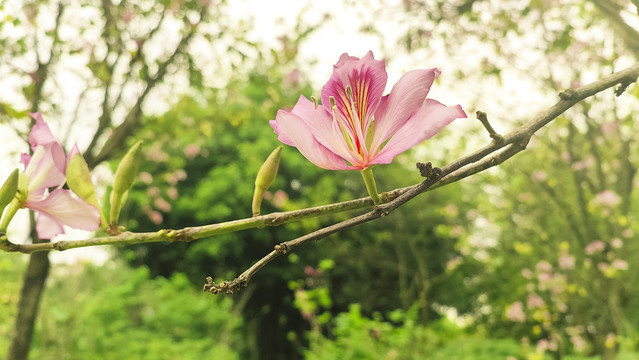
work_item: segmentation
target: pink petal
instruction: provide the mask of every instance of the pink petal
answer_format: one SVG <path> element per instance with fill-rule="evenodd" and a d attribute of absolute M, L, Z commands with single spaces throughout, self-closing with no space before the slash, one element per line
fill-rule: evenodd
<path fill-rule="evenodd" d="M 67 163 L 72 159 L 74 155 L 79 154 L 80 154 L 80 152 L 77 143 L 75 143 L 71 150 L 67 155 L 66 161 Z"/>
<path fill-rule="evenodd" d="M 391 138 L 378 154 L 374 158 L 370 164 L 386 164 L 391 162 L 395 156 L 433 136 L 439 132 L 442 128 L 452 122 L 454 119 L 467 117 L 465 113 L 459 105 L 449 107 L 431 99 L 427 99 L 422 106 Z"/>
<path fill-rule="evenodd" d="M 289 111 L 283 110 L 279 110 L 275 121 L 278 133 L 279 134 L 284 134 L 285 139 L 289 140 L 306 158 L 316 165 L 322 168 L 335 170 L 344 169 L 348 169 L 349 167 L 342 158 L 333 153 L 315 139 L 311 130 L 305 122 L 298 116 Z M 280 135 L 280 141 L 285 142 L 281 140 L 282 135 Z"/>
<path fill-rule="evenodd" d="M 324 107 L 320 106 L 316 109 L 314 103 L 302 96 L 301 96 L 292 111 L 293 114 L 298 116 L 308 127 L 311 131 L 315 139 L 333 153 L 352 163 L 357 162 L 357 158 L 354 158 L 351 150 L 349 150 L 343 135 L 334 125 L 332 117 Z"/>
<path fill-rule="evenodd" d="M 54 232 L 52 222 L 58 225 L 58 229 L 61 225 L 65 225 L 75 228 L 85 230 L 97 230 L 100 224 L 100 215 L 98 209 L 80 199 L 73 196 L 71 191 L 63 189 L 56 189 L 44 199 L 39 201 L 27 201 L 24 206 L 39 212 L 40 216 L 44 215 L 50 219 L 43 219 L 42 230 L 43 234 L 47 236 Z M 39 229 L 39 235 L 44 238 Z"/>
<path fill-rule="evenodd" d="M 270 120 L 269 123 L 270 125 L 278 136 L 278 140 L 283 143 L 287 145 L 295 147 L 295 146 L 292 142 L 281 130 L 278 125 L 277 120 Z M 287 111 L 285 110 L 279 110 L 282 111 Z"/>
<path fill-rule="evenodd" d="M 29 193 L 38 193 L 42 190 L 51 187 L 56 187 L 65 183 L 65 173 L 66 161 L 63 148 L 56 142 L 45 145 L 37 145 L 32 156 L 24 172 L 29 180 Z"/>
<path fill-rule="evenodd" d="M 21 159 L 20 161 L 23 165 L 25 169 L 26 169 L 31 159 L 31 155 L 30 155 L 26 153 L 21 153 Z"/>
<path fill-rule="evenodd" d="M 38 233 L 38 237 L 41 239 L 50 239 L 57 235 L 65 233 L 63 226 L 55 221 L 55 220 L 44 213 L 39 213 L 36 223 L 36 229 Z"/>
<path fill-rule="evenodd" d="M 56 141 L 48 126 L 39 112 L 28 114 L 36 121 L 31 130 L 29 137 L 29 142 L 32 149 L 39 145 L 44 145 L 52 143 Z"/>
<path fill-rule="evenodd" d="M 404 74 L 394 86 L 389 95 L 383 97 L 379 106 L 375 114 L 375 131 L 373 140 L 371 146 L 371 152 L 375 153 L 383 143 L 408 121 L 411 115 L 421 107 L 435 79 L 441 73 L 437 68 L 425 70 L 414 70 Z"/>
<path fill-rule="evenodd" d="M 335 66 L 331 77 L 323 88 L 321 97 L 323 106 L 330 111 L 330 103 L 329 99 L 331 96 L 335 98 L 338 110 L 345 118 L 350 119 L 354 118 L 353 114 L 349 114 L 351 107 L 351 103 L 346 94 L 346 86 L 350 85 L 356 106 L 361 127 L 361 131 L 365 134 L 374 113 L 378 106 L 387 82 L 387 74 L 385 68 L 385 61 L 381 60 L 375 60 L 372 53 L 370 51 L 361 59 L 343 54 Z"/>

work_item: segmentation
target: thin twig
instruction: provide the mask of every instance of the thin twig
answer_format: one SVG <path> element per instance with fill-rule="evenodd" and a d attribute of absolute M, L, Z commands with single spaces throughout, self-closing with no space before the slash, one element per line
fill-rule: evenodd
<path fill-rule="evenodd" d="M 477 119 L 480 120 L 480 121 L 489 134 L 489 135 L 494 141 L 499 142 L 503 142 L 503 137 L 494 130 L 494 129 L 488 120 L 486 113 L 481 111 L 477 111 L 476 114 Z"/>

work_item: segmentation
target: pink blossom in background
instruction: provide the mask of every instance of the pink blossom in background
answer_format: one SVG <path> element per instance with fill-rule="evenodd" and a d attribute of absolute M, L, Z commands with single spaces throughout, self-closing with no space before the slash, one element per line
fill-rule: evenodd
<path fill-rule="evenodd" d="M 63 225 L 82 230 L 97 230 L 100 224 L 100 213 L 96 208 L 80 199 L 70 190 L 61 189 L 66 181 L 66 166 L 71 157 L 80 152 L 75 145 L 67 157 L 65 157 L 64 149 L 55 139 L 48 126 L 39 112 L 29 114 L 36 121 L 29 135 L 29 141 L 33 155 L 21 154 L 21 161 L 25 167 L 24 174 L 28 180 L 27 195 L 24 207 L 38 212 L 36 227 L 39 237 L 43 239 L 49 239 L 56 235 L 64 233 Z"/>
<path fill-rule="evenodd" d="M 546 272 L 543 272 L 538 274 L 538 280 L 541 286 L 548 282 L 551 278 L 551 274 Z"/>
<path fill-rule="evenodd" d="M 140 181 L 146 184 L 148 184 L 152 183 L 153 179 L 153 176 L 148 172 L 141 172 L 139 175 L 139 177 Z"/>
<path fill-rule="evenodd" d="M 558 262 L 559 268 L 564 269 L 573 269 L 575 265 L 575 257 L 569 254 L 562 254 L 559 259 Z"/>
<path fill-rule="evenodd" d="M 593 166 L 595 162 L 594 157 L 590 156 L 585 159 L 581 161 L 575 162 L 572 166 L 573 170 L 579 171 L 584 170 Z"/>
<path fill-rule="evenodd" d="M 147 190 L 147 194 L 151 197 L 155 197 L 160 195 L 160 190 L 158 187 L 152 186 L 154 187 L 149 187 Z"/>
<path fill-rule="evenodd" d="M 170 211 L 171 210 L 171 206 L 164 198 L 160 197 L 157 197 L 154 202 L 154 206 L 159 210 L 166 213 Z"/>
<path fill-rule="evenodd" d="M 362 59 L 343 54 L 335 66 L 331 77 L 321 91 L 321 105 L 302 96 L 292 110 L 280 110 L 270 124 L 281 142 L 295 147 L 310 161 L 321 168 L 334 170 L 347 169 L 362 170 L 374 164 L 386 164 L 391 162 L 395 156 L 433 136 L 456 118 L 465 118 L 466 114 L 459 105 L 449 107 L 426 97 L 433 82 L 440 74 L 439 69 L 413 70 L 403 75 L 388 95 L 382 96 L 387 82 L 387 76 L 384 60 L 374 60 L 372 52 L 368 52 Z"/>
<path fill-rule="evenodd" d="M 633 237 L 634 233 L 632 229 L 627 229 L 622 232 L 622 236 L 625 238 L 629 238 Z"/>
<path fill-rule="evenodd" d="M 599 239 L 588 244 L 585 249 L 586 254 L 591 255 L 597 252 L 601 251 L 605 248 L 605 244 L 601 241 Z"/>
<path fill-rule="evenodd" d="M 616 268 L 620 270 L 626 270 L 629 268 L 629 264 L 625 261 L 621 259 L 615 259 L 612 263 L 611 265 Z"/>
<path fill-rule="evenodd" d="M 527 279 L 531 279 L 533 275 L 531 270 L 526 268 L 523 268 L 521 272 L 522 276 Z"/>
<path fill-rule="evenodd" d="M 280 208 L 285 204 L 288 199 L 289 198 L 287 193 L 281 190 L 277 190 L 273 196 L 273 198 L 272 202 L 275 207 Z"/>
<path fill-rule="evenodd" d="M 547 339 L 540 339 L 537 343 L 537 344 L 536 348 L 538 352 L 545 352 L 549 347 L 549 343 Z"/>
<path fill-rule="evenodd" d="M 610 266 L 609 264 L 602 262 L 601 262 L 597 264 L 597 268 L 603 273 L 605 274 L 609 268 Z"/>
<path fill-rule="evenodd" d="M 184 152 L 186 157 L 190 159 L 195 158 L 200 152 L 200 147 L 194 144 L 191 144 L 187 146 Z"/>
<path fill-rule="evenodd" d="M 545 306 L 545 303 L 543 299 L 536 294 L 532 293 L 531 295 L 530 293 L 527 299 L 527 307 L 530 309 L 541 308 Z"/>
<path fill-rule="evenodd" d="M 546 261 L 544 260 L 543 260 L 536 264 L 536 269 L 541 272 L 551 272 L 552 270 L 552 265 Z"/>
<path fill-rule="evenodd" d="M 606 190 L 597 194 L 593 200 L 594 204 L 610 208 L 618 205 L 621 201 L 620 197 L 612 190 Z"/>
<path fill-rule="evenodd" d="M 538 182 L 543 182 L 547 180 L 547 175 L 545 171 L 541 170 L 538 170 L 534 171 L 531 177 L 533 181 Z"/>
<path fill-rule="evenodd" d="M 610 243 L 613 248 L 621 248 L 623 245 L 623 241 L 619 238 L 615 238 L 611 239 Z"/>
<path fill-rule="evenodd" d="M 601 124 L 600 128 L 602 133 L 604 136 L 611 135 L 619 126 L 619 122 L 617 121 L 611 121 L 613 122 L 608 122 Z"/>
<path fill-rule="evenodd" d="M 574 336 L 571 336 L 570 340 L 573 345 L 574 349 L 578 352 L 580 352 L 584 351 L 586 347 L 586 343 L 584 339 L 577 335 L 572 335 Z"/>
<path fill-rule="evenodd" d="M 177 188 L 175 187 L 170 187 L 169 189 L 168 187 L 167 193 L 168 197 L 172 200 L 176 200 L 178 197 L 179 193 Z"/>
<path fill-rule="evenodd" d="M 518 301 L 513 303 L 508 307 L 506 311 L 506 315 L 510 321 L 517 322 L 523 322 L 526 320 L 526 316 L 523 310 L 523 305 L 521 301 Z"/>

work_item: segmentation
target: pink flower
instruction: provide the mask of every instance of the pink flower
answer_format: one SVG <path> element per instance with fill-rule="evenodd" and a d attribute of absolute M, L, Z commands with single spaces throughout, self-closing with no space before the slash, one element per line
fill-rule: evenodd
<path fill-rule="evenodd" d="M 573 345 L 575 350 L 578 352 L 582 352 L 586 347 L 586 342 L 581 337 L 577 335 L 573 335 L 570 339 Z"/>
<path fill-rule="evenodd" d="M 544 260 L 543 260 L 536 264 L 536 266 L 537 270 L 541 272 L 548 272 L 552 271 L 552 265 L 546 261 Z"/>
<path fill-rule="evenodd" d="M 605 244 L 601 241 L 599 239 L 588 244 L 585 249 L 586 254 L 591 255 L 597 252 L 604 250 L 605 246 Z"/>
<path fill-rule="evenodd" d="M 545 306 L 545 303 L 543 299 L 536 294 L 532 293 L 531 295 L 530 293 L 527 299 L 527 307 L 530 309 L 541 308 Z"/>
<path fill-rule="evenodd" d="M 567 254 L 562 254 L 558 260 L 559 268 L 564 269 L 573 269 L 575 265 L 575 257 L 571 255 Z"/>
<path fill-rule="evenodd" d="M 533 181 L 538 182 L 543 182 L 547 180 L 547 175 L 545 171 L 541 170 L 538 170 L 534 171 L 531 177 Z"/>
<path fill-rule="evenodd" d="M 620 197 L 612 190 L 605 190 L 602 192 L 597 194 L 593 200 L 593 204 L 600 205 L 606 207 L 613 207 L 619 204 L 621 201 Z"/>
<path fill-rule="evenodd" d="M 627 270 L 629 267 L 628 263 L 625 261 L 621 259 L 615 259 L 612 263 L 611 265 L 616 268 L 620 270 Z"/>
<path fill-rule="evenodd" d="M 280 110 L 270 123 L 281 142 L 295 147 L 314 164 L 325 169 L 364 169 L 374 164 L 386 164 L 391 162 L 395 156 L 433 136 L 442 128 L 457 118 L 467 117 L 460 105 L 449 107 L 426 97 L 434 80 L 440 73 L 439 69 L 413 70 L 403 75 L 388 95 L 382 96 L 387 80 L 384 60 L 374 60 L 372 52 L 368 52 L 362 59 L 343 54 L 334 68 L 333 74 L 321 91 L 322 105 L 301 95 L 293 110 Z"/>
<path fill-rule="evenodd" d="M 60 189 L 66 180 L 66 165 L 72 156 L 79 152 L 75 146 L 66 158 L 62 147 L 55 139 L 39 112 L 30 114 L 36 121 L 29 135 L 29 140 L 33 153 L 32 155 L 22 154 L 22 162 L 25 167 L 24 174 L 28 180 L 27 195 L 24 206 L 39 213 L 36 225 L 39 237 L 43 239 L 48 239 L 56 235 L 64 233 L 63 225 L 85 230 L 96 230 L 100 224 L 100 215 L 98 209 L 78 198 L 69 190 Z M 49 188 L 55 188 L 49 193 Z"/>
<path fill-rule="evenodd" d="M 523 322 L 526 320 L 526 316 L 523 310 L 523 305 L 521 301 L 518 301 L 513 303 L 508 307 L 506 311 L 506 315 L 510 321 L 517 322 Z"/>
<path fill-rule="evenodd" d="M 612 247 L 615 248 L 621 248 L 623 245 L 623 241 L 619 238 L 612 238 L 610 242 Z"/>

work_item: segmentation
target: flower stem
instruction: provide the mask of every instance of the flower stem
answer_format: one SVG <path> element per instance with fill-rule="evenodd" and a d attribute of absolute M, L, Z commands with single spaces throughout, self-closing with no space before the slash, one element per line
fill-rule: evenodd
<path fill-rule="evenodd" d="M 366 185 L 367 190 L 370 196 L 374 203 L 374 204 L 378 205 L 382 203 L 377 191 L 377 187 L 373 176 L 372 167 L 368 167 L 360 171 Z"/>

